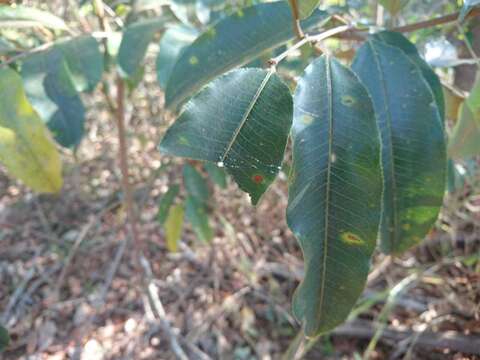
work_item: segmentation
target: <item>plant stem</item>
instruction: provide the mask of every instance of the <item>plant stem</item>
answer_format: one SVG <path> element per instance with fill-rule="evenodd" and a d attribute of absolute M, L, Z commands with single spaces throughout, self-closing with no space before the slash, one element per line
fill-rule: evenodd
<path fill-rule="evenodd" d="M 280 62 L 286 58 L 289 54 L 298 49 L 304 45 L 308 43 L 315 43 L 326 39 L 333 36 L 347 31 L 353 28 L 348 25 L 343 25 L 328 30 L 319 34 L 315 35 L 310 35 L 306 34 L 302 39 L 292 46 L 287 49 L 287 50 L 276 57 L 269 60 L 269 64 L 272 66 L 276 66 Z"/>
<path fill-rule="evenodd" d="M 411 32 L 422 29 L 429 28 L 457 21 L 459 17 L 460 13 L 456 12 L 451 14 L 435 18 L 428 20 L 402 26 L 391 29 L 393 31 L 405 33 L 406 32 Z M 480 15 L 480 8 L 476 8 L 469 13 L 466 18 L 472 18 L 476 17 Z"/>
<path fill-rule="evenodd" d="M 297 0 L 289 0 L 290 5 L 292 10 L 293 26 L 294 31 L 296 35 L 299 40 L 304 39 L 305 35 L 301 27 L 300 21 L 300 17 Z"/>
<path fill-rule="evenodd" d="M 116 118 L 118 131 L 119 151 L 119 156 L 120 168 L 122 176 L 122 184 L 124 196 L 124 206 L 127 216 L 127 224 L 133 242 L 136 255 L 135 257 L 135 261 L 139 261 L 140 255 L 143 251 L 143 245 L 138 235 L 137 220 L 134 205 L 133 192 L 129 178 L 128 151 L 125 127 L 125 84 L 122 78 L 118 75 L 117 80 L 117 114 Z"/>

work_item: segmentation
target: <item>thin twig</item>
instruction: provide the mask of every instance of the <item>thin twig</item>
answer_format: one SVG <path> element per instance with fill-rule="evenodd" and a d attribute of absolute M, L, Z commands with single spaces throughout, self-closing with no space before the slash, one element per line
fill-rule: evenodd
<path fill-rule="evenodd" d="M 293 23 L 293 28 L 298 40 L 302 40 L 305 36 L 301 26 L 300 19 L 300 15 L 297 0 L 289 0 L 290 6 L 291 6 Z"/>
<path fill-rule="evenodd" d="M 287 49 L 287 50 L 276 57 L 269 60 L 268 62 L 271 66 L 275 66 L 283 60 L 290 54 L 300 48 L 304 45 L 308 43 L 316 43 L 324 40 L 335 35 L 348 31 L 352 29 L 352 27 L 348 25 L 343 25 L 328 30 L 316 35 L 312 35 L 306 34 L 302 39 L 292 46 Z"/>

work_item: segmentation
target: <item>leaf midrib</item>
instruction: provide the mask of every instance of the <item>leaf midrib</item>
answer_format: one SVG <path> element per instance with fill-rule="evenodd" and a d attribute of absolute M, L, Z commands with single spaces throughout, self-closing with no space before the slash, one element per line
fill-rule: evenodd
<path fill-rule="evenodd" d="M 397 199 L 396 195 L 397 189 L 397 184 L 394 163 L 393 135 L 391 126 L 392 120 L 389 103 L 386 99 L 389 99 L 389 95 L 386 84 L 384 73 L 381 67 L 378 54 L 375 49 L 370 39 L 367 43 L 371 49 L 374 56 L 376 66 L 380 76 L 382 89 L 384 93 L 384 105 L 386 110 L 387 120 L 386 122 L 389 135 L 390 143 L 389 149 L 391 162 L 391 173 L 392 179 L 391 183 L 392 187 L 392 202 L 393 204 L 392 213 L 394 225 L 394 232 L 392 241 L 391 246 L 391 250 L 395 252 L 395 248 L 397 233 L 398 226 L 397 203 Z M 385 196 L 385 190 L 384 193 Z"/>
<path fill-rule="evenodd" d="M 220 161 L 224 163 L 230 151 L 238 137 L 242 129 L 246 123 L 261 94 L 265 88 L 267 84 L 274 72 L 273 70 L 269 70 L 266 75 L 257 91 L 251 101 L 246 111 L 243 115 L 240 123 L 236 129 Z"/>
<path fill-rule="evenodd" d="M 320 315 L 318 319 L 320 323 L 323 313 L 323 307 L 325 295 L 328 249 L 328 243 L 329 221 L 330 199 L 331 174 L 333 139 L 333 86 L 331 72 L 330 58 L 326 55 L 325 61 L 327 82 L 328 103 L 329 110 L 328 119 L 329 129 L 328 140 L 327 181 L 325 191 L 325 206 L 324 239 L 324 243 L 322 263 L 322 269 L 321 284 L 319 298 L 319 303 Z"/>

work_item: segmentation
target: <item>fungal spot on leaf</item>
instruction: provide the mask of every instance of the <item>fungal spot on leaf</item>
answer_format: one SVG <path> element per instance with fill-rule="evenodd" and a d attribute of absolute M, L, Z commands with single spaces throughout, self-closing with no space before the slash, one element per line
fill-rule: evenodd
<path fill-rule="evenodd" d="M 309 125 L 313 122 L 314 118 L 310 115 L 309 115 L 306 114 L 301 117 L 301 122 L 305 125 Z"/>
<path fill-rule="evenodd" d="M 190 56 L 189 63 L 192 65 L 197 65 L 199 62 L 198 58 L 196 56 L 192 56 L 191 58 Z"/>
<path fill-rule="evenodd" d="M 354 105 L 356 103 L 356 99 L 349 95 L 344 95 L 341 100 L 343 105 L 350 107 Z"/>
<path fill-rule="evenodd" d="M 258 174 L 252 176 L 252 181 L 257 184 L 262 184 L 264 181 L 264 177 L 262 175 Z"/>
<path fill-rule="evenodd" d="M 403 230 L 407 231 L 411 229 L 411 225 L 408 223 L 406 223 L 402 225 Z"/>
<path fill-rule="evenodd" d="M 355 234 L 351 232 L 343 232 L 340 236 L 341 240 L 346 243 L 352 245 L 362 245 L 365 243 L 364 242 L 360 237 Z"/>
<path fill-rule="evenodd" d="M 190 143 L 188 139 L 183 136 L 181 136 L 178 138 L 178 142 L 182 145 L 186 145 L 186 146 L 190 145 Z"/>

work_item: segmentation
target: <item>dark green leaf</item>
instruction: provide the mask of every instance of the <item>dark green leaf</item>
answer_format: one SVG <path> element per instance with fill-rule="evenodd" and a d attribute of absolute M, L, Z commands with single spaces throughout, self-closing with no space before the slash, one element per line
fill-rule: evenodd
<path fill-rule="evenodd" d="M 459 21 L 464 21 L 466 17 L 473 9 L 474 8 L 480 5 L 480 0 L 465 0 L 459 17 Z"/>
<path fill-rule="evenodd" d="M 373 39 L 384 42 L 390 46 L 397 47 L 405 53 L 417 66 L 433 92 L 435 99 L 441 118 L 442 127 L 444 127 L 445 111 L 445 102 L 443 90 L 441 82 L 439 78 L 429 65 L 422 59 L 415 45 L 412 43 L 404 36 L 401 33 L 388 31 L 383 31 L 372 36 Z"/>
<path fill-rule="evenodd" d="M 118 65 L 122 76 L 129 77 L 137 71 L 137 69 L 141 64 L 146 54 L 148 46 L 152 41 L 155 34 L 163 30 L 167 22 L 171 20 L 169 17 L 163 17 L 162 18 L 152 19 L 141 21 L 128 26 L 124 31 L 118 54 Z"/>
<path fill-rule="evenodd" d="M 410 60 L 402 50 L 370 38 L 358 51 L 352 68 L 360 77 L 372 97 L 382 142 L 382 158 L 384 177 L 383 213 L 380 234 L 380 244 L 382 251 L 387 253 L 400 254 L 421 241 L 436 221 L 443 199 L 446 177 L 446 162 L 444 134 L 439 113 L 433 93 L 415 63 Z"/>
<path fill-rule="evenodd" d="M 199 200 L 200 202 L 205 203 L 208 201 L 210 195 L 207 183 L 203 177 L 193 166 L 187 164 L 184 165 L 183 174 L 184 184 L 186 189 L 189 194 Z"/>
<path fill-rule="evenodd" d="M 22 75 L 28 99 L 52 132 L 60 145 L 67 147 L 73 147 L 78 145 L 83 135 L 85 112 L 82 102 L 77 91 L 92 91 L 101 79 L 103 68 L 103 58 L 95 39 L 87 35 L 56 43 L 54 46 L 45 51 L 34 54 L 26 58 L 22 66 Z"/>
<path fill-rule="evenodd" d="M 159 49 L 159 53 L 156 64 L 158 81 L 161 87 L 165 88 L 174 66 L 183 49 L 194 41 L 198 34 L 198 31 L 194 28 L 182 25 L 177 25 L 179 26 L 172 27 L 167 30 L 160 41 Z"/>
<path fill-rule="evenodd" d="M 250 62 L 266 51 L 281 46 L 295 37 L 291 24 L 291 11 L 288 4 L 284 1 L 260 4 L 240 10 L 230 16 L 224 18 L 211 26 L 184 51 L 175 66 L 167 85 L 166 98 L 167 107 L 175 108 L 203 86 L 216 77 L 236 67 L 244 65 Z M 309 30 L 316 26 L 320 26 L 328 19 L 328 15 L 318 9 L 312 16 L 302 22 L 302 26 L 305 31 Z"/>
<path fill-rule="evenodd" d="M 48 51 L 35 54 L 27 58 L 23 64 L 21 74 L 24 81 L 25 90 L 28 98 L 42 119 L 48 126 L 58 143 L 66 147 L 73 147 L 78 145 L 84 133 L 84 125 L 85 111 L 83 105 L 72 80 L 70 71 L 61 52 L 55 47 Z"/>
<path fill-rule="evenodd" d="M 75 87 L 78 92 L 93 91 L 96 86 L 101 80 L 104 67 L 104 57 L 100 51 L 98 42 L 91 35 L 85 35 L 69 40 L 60 42 L 55 45 L 62 53 L 67 64 Z"/>
<path fill-rule="evenodd" d="M 213 232 L 211 227 L 209 223 L 205 205 L 193 196 L 188 196 L 186 203 L 186 216 L 197 236 L 201 241 L 206 242 L 210 242 L 213 237 Z"/>
<path fill-rule="evenodd" d="M 463 159 L 475 156 L 480 154 L 480 80 L 477 80 L 470 94 L 461 107 L 459 119 L 454 128 L 450 137 L 448 149 L 449 156 L 456 159 Z"/>
<path fill-rule="evenodd" d="M 0 27 L 35 27 L 42 26 L 53 29 L 66 30 L 67 26 L 63 20 L 48 12 L 20 5 L 10 6 L 0 5 Z"/>
<path fill-rule="evenodd" d="M 9 345 L 10 341 L 10 338 L 7 329 L 0 325 L 0 352 L 1 352 Z"/>
<path fill-rule="evenodd" d="M 167 249 L 172 252 L 176 252 L 178 249 L 178 244 L 181 238 L 184 220 L 184 207 L 181 205 L 176 205 L 171 207 L 169 211 L 168 216 L 165 223 L 165 230 L 167 245 Z"/>
<path fill-rule="evenodd" d="M 168 216 L 170 209 L 172 206 L 174 202 L 175 198 L 178 194 L 180 189 L 178 185 L 172 185 L 168 190 L 161 198 L 159 203 L 159 207 L 157 215 L 157 219 L 162 226 L 165 222 Z"/>
<path fill-rule="evenodd" d="M 306 336 L 314 336 L 328 331 L 345 320 L 362 291 L 368 274 L 371 254 L 375 248 L 381 213 L 382 180 L 380 164 L 380 142 L 371 101 L 367 92 L 353 73 L 334 59 L 323 56 L 309 65 L 300 81 L 294 98 L 295 110 L 292 134 L 293 142 L 293 165 L 287 213 L 288 224 L 301 244 L 305 260 L 305 277 L 295 294 L 293 307 L 294 315 L 303 323 Z"/>
<path fill-rule="evenodd" d="M 209 162 L 204 165 L 205 169 L 209 175 L 212 181 L 216 184 L 221 188 L 224 189 L 227 187 L 227 183 L 226 174 L 224 170 L 225 169 L 220 168 L 215 164 Z"/>
<path fill-rule="evenodd" d="M 160 146 L 161 151 L 170 154 L 200 160 L 210 161 L 225 167 L 242 189 L 250 194 L 253 204 L 256 204 L 262 195 L 278 174 L 283 158 L 288 135 L 291 126 L 293 106 L 289 89 L 274 72 L 258 69 L 240 69 L 229 72 L 211 83 L 206 87 L 188 103 L 180 117 L 167 132 Z"/>

